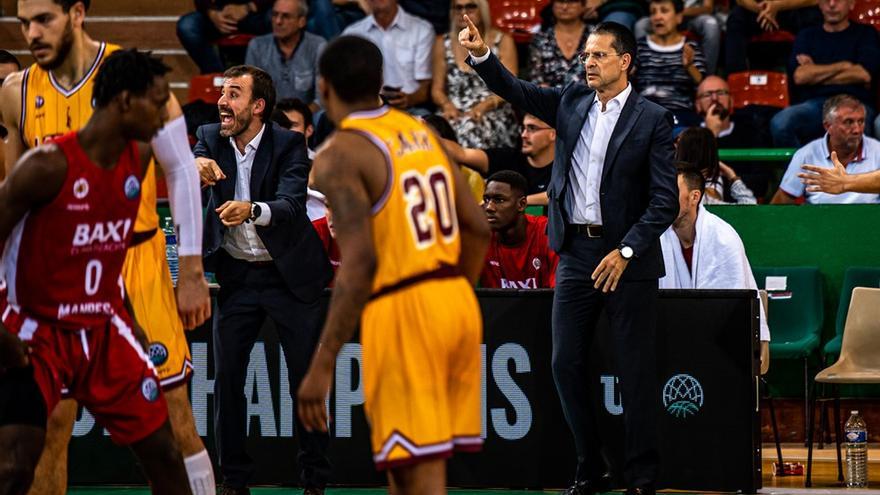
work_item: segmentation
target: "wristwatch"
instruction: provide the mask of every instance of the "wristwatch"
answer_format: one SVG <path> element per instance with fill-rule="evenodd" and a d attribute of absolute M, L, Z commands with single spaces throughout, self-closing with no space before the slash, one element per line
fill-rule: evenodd
<path fill-rule="evenodd" d="M 256 221 L 256 219 L 260 217 L 262 212 L 261 206 L 257 202 L 252 202 L 251 205 L 250 218 L 249 216 L 248 222 L 252 222 Z"/>
<path fill-rule="evenodd" d="M 630 260 L 634 257 L 634 253 L 633 249 L 629 246 L 622 244 L 618 247 L 618 249 L 622 257 L 626 260 Z"/>

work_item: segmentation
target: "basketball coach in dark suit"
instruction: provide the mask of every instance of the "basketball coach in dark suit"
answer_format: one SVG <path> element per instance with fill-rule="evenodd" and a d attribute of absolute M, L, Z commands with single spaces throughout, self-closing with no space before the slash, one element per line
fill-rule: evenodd
<path fill-rule="evenodd" d="M 267 316 L 274 321 L 287 365 L 291 397 L 295 397 L 318 340 L 322 318 L 319 296 L 330 279 L 331 269 L 322 245 L 307 216 L 305 205 L 309 166 L 304 136 L 278 127 L 269 120 L 276 98 L 270 75 L 256 67 L 240 66 L 229 69 L 224 75 L 223 93 L 218 103 L 222 123 L 202 126 L 197 131 L 198 142 L 195 149 L 207 211 L 204 236 L 205 269 L 214 272 L 220 285 L 214 329 L 215 405 L 215 428 L 220 469 L 224 479 L 220 494 L 245 494 L 254 465 L 246 450 L 246 401 L 244 390 L 250 353 Z M 326 453 L 329 437 L 325 434 L 307 432 L 296 418 L 301 480 L 306 493 L 322 493 L 331 469 Z"/>
<path fill-rule="evenodd" d="M 587 494 L 604 491 L 609 481 L 597 429 L 594 406 L 590 404 L 587 357 L 597 319 L 603 306 L 609 316 L 624 410 L 625 436 L 624 476 L 628 494 L 653 494 L 658 467 L 655 326 L 658 280 L 664 273 L 659 237 L 676 218 L 678 210 L 677 178 L 673 163 L 672 114 L 634 92 L 627 78 L 637 49 L 632 33 L 617 23 L 601 23 L 592 30 L 580 58 L 586 67 L 587 83 L 571 83 L 561 89 L 543 88 L 514 78 L 488 50 L 476 28 L 468 21 L 469 26 L 460 33 L 460 43 L 471 52 L 468 61 L 491 90 L 517 107 L 552 125 L 557 130 L 556 149 L 549 192 L 548 229 L 550 245 L 559 254 L 553 310 L 553 372 L 565 416 L 574 437 L 578 458 L 575 484 L 564 493 Z"/>

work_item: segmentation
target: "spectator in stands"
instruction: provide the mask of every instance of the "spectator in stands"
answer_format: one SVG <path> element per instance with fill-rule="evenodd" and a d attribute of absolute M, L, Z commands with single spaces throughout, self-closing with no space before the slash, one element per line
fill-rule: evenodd
<path fill-rule="evenodd" d="M 705 57 L 707 74 L 714 74 L 716 70 L 720 53 L 722 29 L 718 20 L 714 14 L 714 0 L 684 0 L 682 14 L 685 28 L 698 36 L 700 40 L 700 46 Z M 646 37 L 653 31 L 651 17 L 643 17 L 635 24 L 634 35 L 639 39 Z"/>
<path fill-rule="evenodd" d="M 273 113 L 273 120 L 276 113 L 280 112 L 290 125 L 284 127 L 292 131 L 301 133 L 306 137 L 308 160 L 313 160 L 315 152 L 309 144 L 314 132 L 314 127 L 312 123 L 313 115 L 309 106 L 300 99 L 287 99 L 279 101 L 276 105 L 276 109 Z M 314 169 L 310 169 L 306 203 L 307 215 L 312 222 L 326 215 L 325 197 L 320 191 L 313 189 L 314 179 Z"/>
<path fill-rule="evenodd" d="M 758 289 L 742 241 L 736 231 L 723 220 L 706 209 L 702 198 L 706 183 L 703 173 L 686 163 L 678 162 L 679 212 L 677 219 L 660 238 L 666 274 L 659 282 L 660 289 Z M 762 354 L 762 371 L 767 363 L 770 335 L 764 308 L 759 299 L 760 335 Z"/>
<path fill-rule="evenodd" d="M 386 101 L 392 106 L 403 109 L 409 109 L 428 102 L 431 77 L 431 55 L 434 39 L 434 30 L 428 22 L 404 11 L 398 4 L 397 0 L 367 0 L 373 14 L 345 28 L 344 34 L 361 36 L 371 41 L 379 47 L 383 55 L 383 76 L 384 84 L 382 94 Z"/>
<path fill-rule="evenodd" d="M 3 80 L 11 73 L 21 70 L 21 65 L 17 58 L 8 51 L 6 50 L 0 50 L 0 85 L 2 85 Z"/>
<path fill-rule="evenodd" d="M 270 12 L 272 4 L 270 0 L 195 0 L 196 11 L 182 16 L 177 23 L 177 34 L 181 43 L 202 73 L 216 73 L 225 71 L 224 63 L 213 43 L 224 36 L 239 33 L 261 35 L 272 31 Z"/>
<path fill-rule="evenodd" d="M 677 27 L 682 23 L 683 0 L 651 0 L 649 4 L 650 16 L 653 32 L 638 41 L 635 81 L 635 88 L 642 96 L 659 104 L 672 112 L 675 118 L 675 128 L 698 125 L 699 118 L 695 112 L 693 102 L 696 88 L 706 74 L 705 60 L 697 43 L 687 40 Z"/>
<path fill-rule="evenodd" d="M 737 0 L 728 17 L 725 42 L 726 51 L 725 68 L 728 74 L 748 70 L 747 54 L 749 41 L 752 37 L 762 33 L 782 30 L 798 34 L 803 29 L 821 24 L 822 20 L 821 13 L 815 7 L 817 0 Z"/>
<path fill-rule="evenodd" d="M 464 19 L 465 14 L 485 33 L 490 48 L 510 72 L 517 73 L 517 51 L 512 37 L 494 28 L 489 15 L 488 0 L 453 0 L 450 16 L 453 20 L 451 30 L 435 41 L 433 52 L 433 83 L 431 92 L 433 100 L 444 117 L 453 127 L 460 143 L 467 147 L 509 147 L 515 144 L 518 131 L 517 119 L 511 105 L 490 91 L 482 80 L 465 62 L 468 54 L 458 41 L 458 32 L 468 26 Z"/>
<path fill-rule="evenodd" d="M 686 163 L 700 171 L 703 175 L 706 182 L 705 193 L 700 195 L 704 204 L 756 204 L 756 199 L 751 191 L 733 169 L 719 161 L 716 140 L 712 132 L 706 128 L 692 127 L 684 130 L 676 139 L 676 160 Z"/>
<path fill-rule="evenodd" d="M 715 134 L 718 149 L 761 148 L 772 147 L 772 142 L 767 129 L 757 124 L 755 116 L 747 112 L 734 113 L 733 100 L 728 83 L 721 77 L 709 75 L 698 85 L 695 105 L 697 112 L 703 119 L 702 125 Z M 767 193 L 771 176 L 771 172 L 765 163 L 740 161 L 730 164 L 735 173 L 741 176 L 743 181 L 759 198 L 763 198 Z"/>
<path fill-rule="evenodd" d="M 849 203 L 880 203 L 880 195 L 872 193 L 847 192 L 837 195 L 807 189 L 798 176 L 802 171 L 802 166 L 809 165 L 833 169 L 837 160 L 849 174 L 863 174 L 880 169 L 880 141 L 864 135 L 865 125 L 865 105 L 850 95 L 837 95 L 826 100 L 823 107 L 823 120 L 826 131 L 826 135 L 807 144 L 795 153 L 772 201 L 773 204 L 790 204 L 803 197 L 807 203 L 816 204 Z"/>
<path fill-rule="evenodd" d="M 547 205 L 547 187 L 550 182 L 555 150 L 556 131 L 546 123 L 527 113 L 523 119 L 523 129 L 521 135 L 521 147 L 517 149 L 512 147 L 504 148 L 489 148 L 483 149 L 465 148 L 450 140 L 444 140 L 443 144 L 452 160 L 469 167 L 485 175 L 492 175 L 503 170 L 513 170 L 527 178 L 526 192 L 528 205 Z"/>
<path fill-rule="evenodd" d="M 0 50 L 0 87 L 8 75 L 21 69 L 20 63 L 15 56 L 6 50 Z M 5 170 L 5 160 L 4 151 L 5 147 L 3 143 L 9 133 L 0 121 L 0 170 Z"/>
<path fill-rule="evenodd" d="M 300 99 L 294 98 L 288 98 L 280 101 L 276 104 L 276 109 L 282 112 L 291 123 L 288 129 L 302 133 L 306 138 L 308 144 L 310 139 L 314 133 L 313 114 L 310 106 Z M 310 146 L 308 150 L 310 159 L 314 157 L 314 152 Z"/>
<path fill-rule="evenodd" d="M 553 24 L 535 35 L 530 43 L 530 80 L 540 86 L 561 88 L 570 82 L 585 82 L 585 65 L 579 62 L 578 55 L 584 48 L 589 32 L 583 18 L 587 9 L 585 0 L 553 0 L 552 5 Z"/>
<path fill-rule="evenodd" d="M 483 205 L 492 233 L 485 263 L 479 279 L 480 286 L 486 288 L 534 289 L 555 287 L 555 275 L 558 257 L 550 248 L 546 232 L 547 217 L 526 215 L 526 178 L 513 170 L 505 170 L 496 173 L 488 178 L 483 198 Z"/>
<path fill-rule="evenodd" d="M 319 236 L 332 267 L 334 277 L 341 263 L 341 258 L 339 248 L 335 239 L 336 235 L 332 220 L 332 212 L 325 202 L 326 215 L 312 221 L 312 224 Z M 333 279 L 332 278 L 327 287 L 333 287 Z"/>
<path fill-rule="evenodd" d="M 347 26 L 364 18 L 371 9 L 367 0 L 310 0 L 309 14 L 307 24 L 307 30 L 327 40 L 331 40 L 340 34 Z"/>
<path fill-rule="evenodd" d="M 325 44 L 324 39 L 305 30 L 308 8 L 307 0 L 275 0 L 272 10 L 272 33 L 256 37 L 249 42 L 246 54 L 245 63 L 262 69 L 271 75 L 279 98 L 297 98 L 317 108 L 317 60 Z"/>
<path fill-rule="evenodd" d="M 778 112 L 771 121 L 771 131 L 775 145 L 779 147 L 800 147 L 805 143 L 822 135 L 822 110 L 824 101 L 831 96 L 844 93 L 856 97 L 865 105 L 867 122 L 873 122 L 874 111 L 872 106 L 875 96 L 871 90 L 873 77 L 880 69 L 880 39 L 874 27 L 851 22 L 848 17 L 855 0 L 818 0 L 824 21 L 822 25 L 803 30 L 796 38 L 790 57 L 788 69 L 790 81 L 794 82 L 791 93 L 800 102 Z"/>

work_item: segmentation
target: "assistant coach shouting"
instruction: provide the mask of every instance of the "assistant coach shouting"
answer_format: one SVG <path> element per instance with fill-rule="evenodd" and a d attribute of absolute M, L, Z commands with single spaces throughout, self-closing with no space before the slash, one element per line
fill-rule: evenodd
<path fill-rule="evenodd" d="M 219 495 L 245 495 L 255 465 L 246 451 L 247 422 L 246 379 L 250 353 L 267 316 L 274 322 L 288 369 L 290 392 L 294 398 L 318 341 L 323 316 L 319 297 L 332 275 L 322 244 L 307 218 L 305 204 L 309 166 L 304 135 L 278 127 L 269 120 L 276 96 L 270 75 L 254 66 L 236 66 L 225 71 L 221 97 L 218 102 L 221 123 L 202 126 L 197 131 L 198 142 L 194 150 L 203 186 L 207 209 L 204 239 L 205 268 L 214 271 L 220 285 L 214 330 L 215 422 L 219 466 L 224 480 Z M 299 450 L 300 481 L 307 494 L 321 494 L 331 472 L 327 452 L 330 437 L 318 432 L 307 432 L 295 415 Z"/>
<path fill-rule="evenodd" d="M 559 254 L 553 310 L 553 372 L 565 416 L 574 437 L 578 459 L 575 483 L 566 494 L 589 494 L 605 491 L 609 481 L 594 413 L 600 408 L 589 405 L 588 351 L 600 312 L 604 306 L 610 321 L 624 409 L 625 455 L 624 475 L 628 494 L 653 494 L 658 467 L 655 332 L 658 280 L 664 273 L 659 237 L 676 218 L 678 207 L 676 172 L 673 165 L 672 114 L 636 94 L 627 79 L 637 48 L 632 33 L 617 23 L 602 23 L 593 28 L 580 58 L 586 69 L 587 85 L 575 81 L 560 89 L 544 88 L 517 79 L 492 55 L 471 20 L 459 34 L 459 41 L 470 53 L 469 62 L 491 90 L 518 108 L 554 126 L 557 131 L 556 152 L 549 189 L 548 232 L 551 247 Z"/>

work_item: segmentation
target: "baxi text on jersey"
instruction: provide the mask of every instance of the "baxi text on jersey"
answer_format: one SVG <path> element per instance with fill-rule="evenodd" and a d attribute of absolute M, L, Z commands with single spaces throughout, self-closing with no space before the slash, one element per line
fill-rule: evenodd
<path fill-rule="evenodd" d="M 113 305 L 109 302 L 103 301 L 89 301 L 87 302 L 71 303 L 59 304 L 58 309 L 58 319 L 62 320 L 70 316 L 79 315 L 114 315 Z"/>
<path fill-rule="evenodd" d="M 97 222 L 93 224 L 83 223 L 77 225 L 74 234 L 72 242 L 72 254 L 92 252 L 110 252 L 125 249 L 125 242 L 131 227 L 131 219 L 102 222 Z"/>

